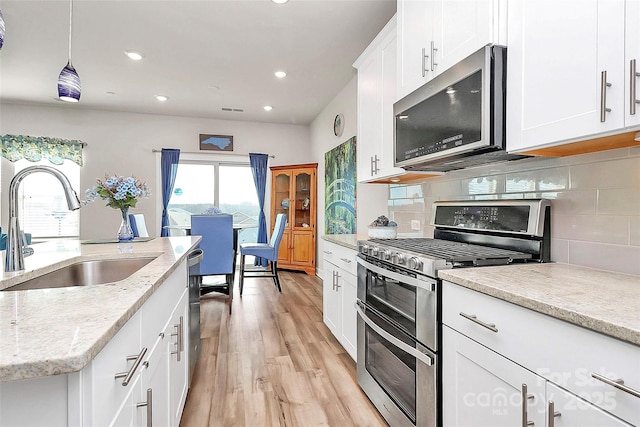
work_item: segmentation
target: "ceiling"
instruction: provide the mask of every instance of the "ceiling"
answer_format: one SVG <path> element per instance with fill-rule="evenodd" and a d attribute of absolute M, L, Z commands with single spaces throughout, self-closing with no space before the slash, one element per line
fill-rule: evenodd
<path fill-rule="evenodd" d="M 356 74 L 351 65 L 396 11 L 396 0 L 291 0 L 285 4 L 277 4 L 267 0 L 109 0 L 75 0 L 73 4 L 72 62 L 82 81 L 82 95 L 79 103 L 71 104 L 57 100 L 57 78 L 68 59 L 69 2 L 53 0 L 0 0 L 0 6 L 6 25 L 5 43 L 0 52 L 0 102 L 45 104 L 68 108 L 92 109 L 304 125 L 309 124 L 318 114 Z M 124 50 L 137 50 L 144 54 L 144 60 L 135 62 L 125 57 Z M 282 80 L 273 76 L 276 70 L 284 70 L 288 75 Z M 169 101 L 159 102 L 154 98 L 157 94 L 167 95 Z M 245 112 L 224 112 L 222 108 L 241 109 Z M 262 108 L 266 105 L 274 106 L 269 113 Z"/>

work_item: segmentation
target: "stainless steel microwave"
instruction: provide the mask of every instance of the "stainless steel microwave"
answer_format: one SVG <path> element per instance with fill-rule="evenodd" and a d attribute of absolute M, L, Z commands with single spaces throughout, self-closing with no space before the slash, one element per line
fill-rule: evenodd
<path fill-rule="evenodd" d="M 394 144 L 395 166 L 410 170 L 443 172 L 493 162 L 519 159 L 527 156 L 509 154 L 505 152 L 506 76 L 507 49 L 503 46 L 487 45 L 394 104 Z"/>

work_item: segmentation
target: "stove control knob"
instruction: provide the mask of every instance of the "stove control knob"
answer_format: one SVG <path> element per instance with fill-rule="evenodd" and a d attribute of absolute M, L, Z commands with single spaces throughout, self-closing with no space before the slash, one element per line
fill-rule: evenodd
<path fill-rule="evenodd" d="M 385 249 L 381 249 L 379 255 L 380 259 L 385 260 L 390 260 L 391 258 L 391 253 L 389 250 Z"/>
<path fill-rule="evenodd" d="M 400 265 L 405 264 L 406 261 L 405 258 L 404 254 L 400 253 L 395 253 L 393 256 L 393 258 L 395 263 Z"/>
<path fill-rule="evenodd" d="M 376 246 L 375 246 L 370 250 L 370 254 L 377 257 L 379 253 L 379 248 Z"/>
<path fill-rule="evenodd" d="M 408 266 L 410 269 L 422 271 L 423 263 L 416 257 L 411 257 L 408 261 Z"/>
<path fill-rule="evenodd" d="M 363 244 L 360 248 L 360 252 L 364 254 L 368 254 L 369 252 L 369 245 L 365 244 Z"/>

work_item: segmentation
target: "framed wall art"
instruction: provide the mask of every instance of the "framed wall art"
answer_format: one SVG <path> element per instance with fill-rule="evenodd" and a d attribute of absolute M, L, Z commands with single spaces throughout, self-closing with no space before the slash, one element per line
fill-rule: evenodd
<path fill-rule="evenodd" d="M 223 135 L 199 134 L 199 146 L 200 150 L 219 151 L 225 151 L 229 152 L 233 151 L 233 136 Z"/>
<path fill-rule="evenodd" d="M 353 137 L 331 150 L 325 153 L 325 234 L 354 234 L 356 230 L 356 187 L 357 183 L 356 168 L 356 137 Z"/>

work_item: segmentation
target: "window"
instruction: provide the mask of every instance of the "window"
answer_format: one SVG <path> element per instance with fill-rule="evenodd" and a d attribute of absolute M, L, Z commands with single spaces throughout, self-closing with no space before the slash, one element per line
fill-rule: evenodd
<path fill-rule="evenodd" d="M 168 206 L 168 212 L 170 225 L 190 225 L 190 215 L 203 213 L 208 209 L 215 207 L 234 216 L 234 223 L 250 224 L 256 227 L 242 230 L 239 235 L 239 242 L 253 242 L 257 241 L 257 225 L 259 210 L 258 201 L 251 169 L 248 164 L 238 164 L 215 162 L 182 161 L 179 164 L 173 193 Z"/>
<path fill-rule="evenodd" d="M 19 219 L 22 230 L 26 233 L 31 233 L 33 238 L 79 237 L 79 211 L 69 211 L 61 182 L 50 174 L 38 172 L 25 177 L 20 186 L 18 195 L 19 213 Z M 66 175 L 74 189 L 79 193 L 80 177 L 80 166 L 66 159 L 62 165 L 53 165 L 48 161 L 32 162 L 23 159 L 15 162 L 15 173 L 33 165 L 43 165 L 56 168 Z"/>

